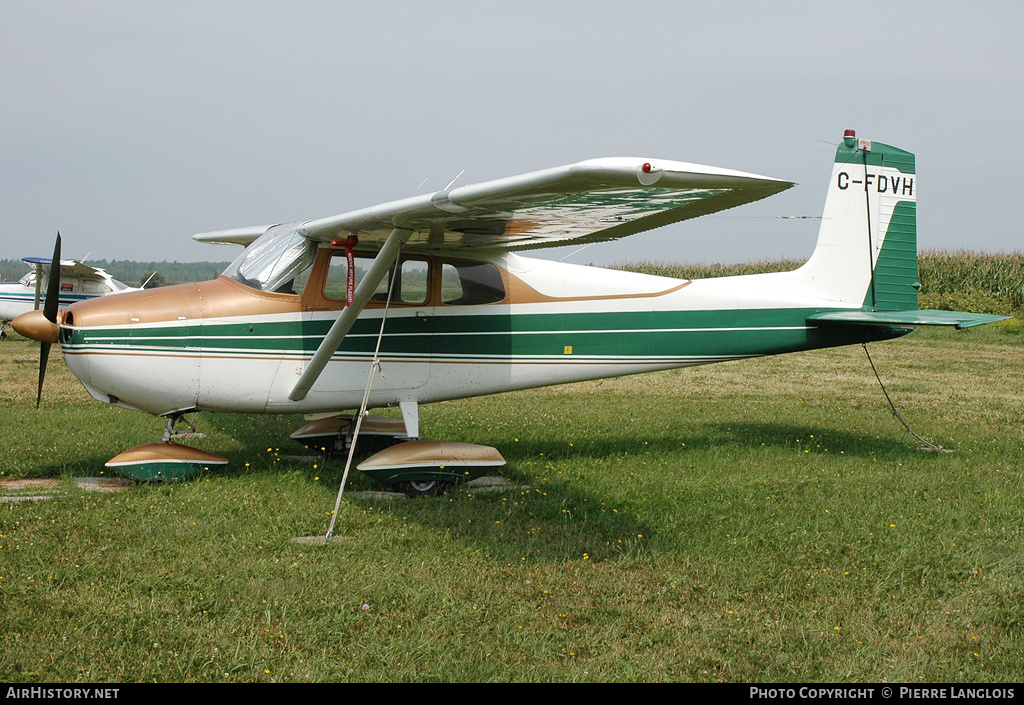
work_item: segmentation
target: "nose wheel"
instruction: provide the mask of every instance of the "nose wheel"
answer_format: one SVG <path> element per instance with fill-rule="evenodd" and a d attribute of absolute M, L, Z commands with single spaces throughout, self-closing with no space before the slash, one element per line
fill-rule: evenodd
<path fill-rule="evenodd" d="M 176 438 L 204 437 L 196 432 L 193 422 L 183 419 L 181 414 L 176 414 L 169 417 L 162 441 L 142 445 L 124 452 L 107 462 L 105 466 L 129 478 L 144 482 L 171 482 L 189 479 L 211 469 L 226 465 L 229 459 L 198 449 L 173 442 Z M 180 420 L 188 426 L 189 431 L 182 431 L 174 427 Z"/>

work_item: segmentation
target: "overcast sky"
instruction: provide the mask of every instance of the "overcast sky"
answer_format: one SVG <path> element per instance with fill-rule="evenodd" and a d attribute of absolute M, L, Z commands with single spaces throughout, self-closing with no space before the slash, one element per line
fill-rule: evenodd
<path fill-rule="evenodd" d="M 667 262 L 729 262 L 809 256 L 819 222 L 779 216 L 820 216 L 834 151 L 845 129 L 917 153 L 920 248 L 1022 251 L 1021 120 L 1024 115 L 1024 2 L 563 2 L 441 2 L 335 1 L 69 2 L 0 0 L 0 258 L 48 255 L 60 229 L 66 257 L 178 261 L 232 259 L 237 249 L 192 242 L 194 232 L 322 217 L 442 188 L 458 175 L 461 185 L 601 156 L 638 156 L 712 164 L 797 181 L 798 186 L 766 201 L 577 252 L 566 260 L 583 264 L 649 260 Z M 540 253 L 563 258 L 575 248 Z"/>

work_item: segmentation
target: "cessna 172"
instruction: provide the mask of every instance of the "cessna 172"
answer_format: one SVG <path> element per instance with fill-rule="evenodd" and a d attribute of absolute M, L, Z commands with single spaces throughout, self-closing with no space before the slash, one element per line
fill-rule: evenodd
<path fill-rule="evenodd" d="M 41 292 L 45 291 L 50 275 L 52 260 L 40 257 L 26 257 L 21 260 L 31 268 L 18 282 L 0 282 L 0 337 L 6 337 L 5 325 L 22 314 L 40 308 Z M 126 285 L 114 279 L 105 271 L 72 259 L 60 261 L 59 294 L 59 306 L 66 306 L 79 301 L 109 294 L 141 290 Z"/>
<path fill-rule="evenodd" d="M 193 468 L 227 460 L 170 442 L 175 420 L 197 410 L 337 416 L 346 410 L 400 406 L 407 438 L 417 439 L 419 404 L 548 385 L 894 338 L 920 325 L 974 326 L 1000 317 L 918 309 L 915 155 L 847 132 L 836 153 L 816 247 L 808 261 L 795 271 L 698 280 L 681 280 L 526 258 L 513 251 L 613 239 L 759 200 L 793 186 L 790 182 L 738 171 L 657 159 L 610 157 L 408 198 L 319 220 L 197 234 L 198 241 L 246 246 L 219 279 L 76 303 L 49 315 L 37 311 L 16 320 L 15 329 L 46 344 L 60 342 L 68 367 L 99 401 L 169 418 L 164 441 L 127 452 L 108 465 L 137 476 L 145 465 L 174 460 Z M 412 440 L 379 463 L 400 479 L 400 468 L 501 464 L 500 455 L 461 454 L 465 448 Z M 387 375 L 368 385 L 368 364 L 377 359 Z"/>

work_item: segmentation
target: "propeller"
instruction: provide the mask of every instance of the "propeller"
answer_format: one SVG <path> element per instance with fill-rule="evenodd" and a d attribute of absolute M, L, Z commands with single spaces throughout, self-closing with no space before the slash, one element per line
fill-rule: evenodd
<path fill-rule="evenodd" d="M 58 230 L 53 254 L 44 302 L 43 311 L 44 318 L 52 324 L 56 324 L 59 302 L 61 274 L 60 265 L 61 238 Z M 41 402 L 41 396 L 45 374 L 51 343 L 45 340 L 40 343 L 40 362 L 37 397 L 37 409 Z"/>

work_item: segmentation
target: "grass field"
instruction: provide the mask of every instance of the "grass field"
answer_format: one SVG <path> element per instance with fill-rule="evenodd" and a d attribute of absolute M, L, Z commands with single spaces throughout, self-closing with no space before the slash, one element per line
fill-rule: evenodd
<path fill-rule="evenodd" d="M 34 409 L 36 370 L 37 345 L 13 337 L 0 344 L 0 480 L 56 479 L 54 498 L 0 503 L 0 682 L 383 681 L 1012 682 L 1024 679 L 1024 378 L 1024 339 L 1016 322 L 960 332 L 926 330 L 869 349 L 894 402 L 917 433 L 952 452 L 928 452 L 893 418 L 860 346 L 445 403 L 421 409 L 424 436 L 493 445 L 502 450 L 515 490 L 487 494 L 461 490 L 426 500 L 343 499 L 335 531 L 344 540 L 322 547 L 291 540 L 327 532 L 343 464 L 290 459 L 306 452 L 287 437 L 301 419 L 201 414 L 199 447 L 231 458 L 228 468 L 182 484 L 140 485 L 112 493 L 79 490 L 73 478 L 101 475 L 104 461 L 133 445 L 160 439 L 161 421 L 94 402 L 68 372 L 54 349 L 41 410 Z M 370 480 L 356 476 L 346 491 L 371 489 Z"/>

